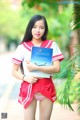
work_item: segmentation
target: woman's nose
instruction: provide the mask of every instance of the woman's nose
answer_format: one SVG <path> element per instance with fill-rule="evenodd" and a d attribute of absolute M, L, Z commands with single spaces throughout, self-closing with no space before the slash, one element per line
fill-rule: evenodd
<path fill-rule="evenodd" d="M 35 30 L 39 32 L 40 30 L 40 28 L 38 28 Z"/>

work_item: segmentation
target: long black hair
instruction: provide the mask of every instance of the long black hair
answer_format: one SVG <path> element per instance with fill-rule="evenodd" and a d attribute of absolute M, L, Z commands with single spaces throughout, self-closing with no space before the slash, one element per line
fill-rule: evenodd
<path fill-rule="evenodd" d="M 32 33 L 31 32 L 34 25 L 37 21 L 42 20 L 44 21 L 45 31 L 42 37 L 43 42 L 45 39 L 46 41 L 48 31 L 48 27 L 47 22 L 44 16 L 40 15 L 36 15 L 34 16 L 33 16 L 30 20 L 28 24 L 24 35 L 22 43 L 23 42 L 27 42 L 32 40 Z"/>

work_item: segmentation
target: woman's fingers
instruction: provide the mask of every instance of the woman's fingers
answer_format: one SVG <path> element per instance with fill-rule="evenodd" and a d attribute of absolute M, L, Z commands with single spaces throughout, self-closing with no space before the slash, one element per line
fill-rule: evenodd
<path fill-rule="evenodd" d="M 29 64 L 31 62 L 27 60 L 26 59 L 26 63 Z"/>
<path fill-rule="evenodd" d="M 37 82 L 38 78 L 37 77 L 33 77 L 32 80 L 33 83 Z"/>
<path fill-rule="evenodd" d="M 30 83 L 34 84 L 36 81 L 37 83 L 38 77 L 34 76 L 25 76 L 25 79 L 24 80 Z"/>
<path fill-rule="evenodd" d="M 27 68 L 30 72 L 31 71 L 37 70 L 37 65 L 33 63 L 32 63 L 28 60 L 26 60 Z"/>
<path fill-rule="evenodd" d="M 37 82 L 39 78 L 35 76 L 33 76 L 33 83 Z"/>

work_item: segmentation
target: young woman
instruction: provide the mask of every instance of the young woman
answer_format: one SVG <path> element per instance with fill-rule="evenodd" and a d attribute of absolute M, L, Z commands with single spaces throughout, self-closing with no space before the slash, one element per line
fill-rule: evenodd
<path fill-rule="evenodd" d="M 51 115 L 54 101 L 56 100 L 56 92 L 54 84 L 52 80 L 52 74 L 54 74 L 60 71 L 60 60 L 61 62 L 64 58 L 58 46 L 55 41 L 49 40 L 47 40 L 48 26 L 45 17 L 40 15 L 34 15 L 29 22 L 23 39 L 22 43 L 18 46 L 16 50 L 13 59 L 12 57 L 13 65 L 12 72 L 13 76 L 20 80 L 22 80 L 22 82 L 20 90 L 19 97 L 18 101 L 24 106 L 24 120 L 35 120 L 35 114 L 36 110 L 37 100 L 39 100 L 39 106 L 40 116 L 39 120 L 50 120 Z M 53 54 L 52 58 L 53 64 L 50 66 L 37 66 L 37 65 L 30 62 L 31 52 L 33 46 L 37 46 L 47 48 L 52 48 L 53 50 Z M 32 76 L 28 73 L 31 71 L 34 71 L 32 70 L 37 70 L 45 73 L 49 73 L 51 74 L 50 78 L 40 78 L 36 76 Z M 19 71 L 21 65 L 22 63 L 23 69 L 23 73 Z M 26 75 L 24 74 L 27 73 Z"/>

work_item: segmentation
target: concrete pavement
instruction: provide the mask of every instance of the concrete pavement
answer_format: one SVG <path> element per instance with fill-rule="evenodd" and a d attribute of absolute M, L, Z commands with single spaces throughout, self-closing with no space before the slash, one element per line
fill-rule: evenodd
<path fill-rule="evenodd" d="M 54 104 L 54 106 L 51 118 L 50 120 L 80 120 L 80 115 L 79 117 L 76 110 L 76 106 L 74 104 L 73 106 L 75 109 L 75 111 L 73 112 L 67 109 L 65 109 L 61 106 L 58 104 Z M 17 100 L 9 100 L 5 109 L 4 112 L 7 112 L 8 116 L 7 120 L 24 120 L 23 117 L 24 119 L 23 113 L 23 109 L 21 105 L 17 103 Z M 39 109 L 38 108 L 40 107 L 37 107 L 36 118 L 36 120 L 39 120 Z"/>

